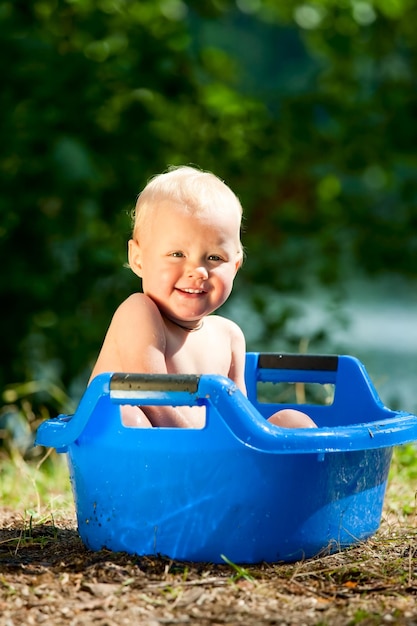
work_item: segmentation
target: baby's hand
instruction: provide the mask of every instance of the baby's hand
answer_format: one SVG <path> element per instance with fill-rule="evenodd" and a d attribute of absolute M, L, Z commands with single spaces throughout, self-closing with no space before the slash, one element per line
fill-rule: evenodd
<path fill-rule="evenodd" d="M 317 428 L 317 426 L 313 420 L 306 414 L 300 411 L 293 409 L 283 409 L 273 414 L 273 415 L 268 418 L 268 421 L 278 426 L 288 428 Z"/>

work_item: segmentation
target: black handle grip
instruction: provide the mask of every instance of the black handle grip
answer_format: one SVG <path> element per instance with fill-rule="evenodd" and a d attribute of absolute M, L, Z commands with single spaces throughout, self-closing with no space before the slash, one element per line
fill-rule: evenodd
<path fill-rule="evenodd" d="M 322 371 L 337 371 L 338 367 L 338 355 L 314 355 L 296 354 L 274 353 L 262 353 L 259 355 L 258 366 L 261 369 L 276 369 L 299 370 Z"/>

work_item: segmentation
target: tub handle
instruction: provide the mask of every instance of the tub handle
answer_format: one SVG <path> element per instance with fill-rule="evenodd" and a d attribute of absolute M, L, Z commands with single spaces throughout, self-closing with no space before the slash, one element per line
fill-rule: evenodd
<path fill-rule="evenodd" d="M 170 374 L 144 374 L 122 373 L 116 373 L 111 376 L 110 383 L 110 391 L 113 396 L 118 392 L 160 391 L 163 392 L 185 392 L 193 394 L 197 393 L 200 377 L 196 375 Z"/>
<path fill-rule="evenodd" d="M 91 383 L 84 394 L 74 416 L 61 416 L 44 422 L 37 431 L 36 445 L 52 446 L 62 453 L 80 437 L 94 413 L 103 421 L 101 414 L 109 401 L 113 404 L 153 404 L 177 406 L 209 404 L 220 413 L 229 431 L 233 432 L 235 437 L 246 445 L 270 453 L 308 453 L 361 450 L 371 448 L 389 447 L 417 440 L 417 416 L 405 413 L 391 411 L 382 405 L 371 384 L 362 365 L 354 357 L 341 356 L 329 358 L 316 357 L 315 362 L 315 374 L 327 378 L 342 376 L 338 382 L 339 392 L 335 398 L 341 408 L 345 405 L 354 406 L 359 400 L 363 408 L 363 415 L 372 415 L 375 419 L 351 425 L 313 429 L 280 429 L 267 423 L 254 404 L 238 390 L 232 381 L 223 377 L 207 375 L 200 376 L 171 374 L 100 374 Z M 249 370 L 260 372 L 277 380 L 285 376 L 291 361 L 278 355 L 262 356 L 261 362 L 269 367 L 258 369 L 257 353 L 249 354 Z M 295 355 L 292 377 L 302 375 L 308 377 L 313 362 L 308 355 Z M 221 428 L 222 420 L 213 419 L 209 429 Z M 115 428 L 116 420 L 107 420 L 106 427 Z M 162 436 L 173 436 L 169 428 Z M 337 372 L 328 370 L 337 363 Z M 205 431 L 196 431 L 202 436 Z M 280 365 L 285 368 L 279 373 Z"/>

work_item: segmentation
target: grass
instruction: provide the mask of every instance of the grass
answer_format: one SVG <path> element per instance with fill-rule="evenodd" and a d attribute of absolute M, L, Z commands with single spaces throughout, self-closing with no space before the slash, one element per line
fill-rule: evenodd
<path fill-rule="evenodd" d="M 67 466 L 65 457 L 53 451 L 49 451 L 39 460 L 26 461 L 19 451 L 13 450 L 7 454 L 0 455 L 0 500 L 3 507 L 18 511 L 25 517 L 31 517 L 36 520 L 42 518 L 49 513 L 55 515 L 64 514 L 73 507 L 71 490 Z"/>
<path fill-rule="evenodd" d="M 0 496 L 2 507 L 18 511 L 32 519 L 44 517 L 46 512 L 68 511 L 72 506 L 72 497 L 65 455 L 58 455 L 55 450 L 33 446 L 34 434 L 41 423 L 51 417 L 51 409 L 54 415 L 62 412 L 69 413 L 74 407 L 65 392 L 55 385 L 37 381 L 11 386 L 3 391 L 2 398 L 4 403 L 0 410 Z M 49 408 L 44 404 L 46 400 Z"/>
<path fill-rule="evenodd" d="M 417 444 L 408 444 L 403 446 L 399 446 L 394 449 L 393 457 L 390 469 L 388 485 L 386 497 L 386 509 L 397 514 L 400 519 L 411 517 L 417 518 L 417 493 L 416 489 L 417 479 Z"/>

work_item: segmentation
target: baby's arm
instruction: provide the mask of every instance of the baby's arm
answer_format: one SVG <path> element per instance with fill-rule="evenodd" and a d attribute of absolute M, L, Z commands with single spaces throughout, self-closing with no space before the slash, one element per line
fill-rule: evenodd
<path fill-rule="evenodd" d="M 90 381 L 97 375 L 104 372 L 147 373 L 155 373 L 162 374 L 167 373 L 165 356 L 166 342 L 165 328 L 159 310 L 151 299 L 140 293 L 131 296 L 119 306 L 114 315 L 96 363 L 91 374 Z M 190 416 L 174 407 L 166 406 L 148 406 L 140 408 L 135 406 L 125 405 L 122 409 L 123 423 L 128 426 L 160 426 L 195 427 L 195 422 Z"/>

